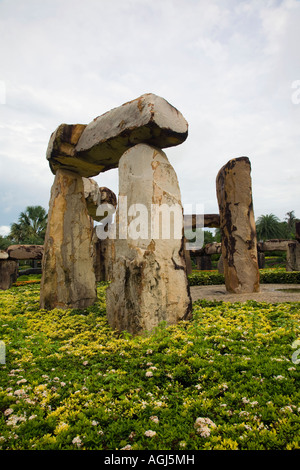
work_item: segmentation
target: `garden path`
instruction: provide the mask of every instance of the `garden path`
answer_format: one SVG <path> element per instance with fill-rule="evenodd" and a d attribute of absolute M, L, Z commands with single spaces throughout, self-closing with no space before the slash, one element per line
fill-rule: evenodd
<path fill-rule="evenodd" d="M 194 286 L 190 287 L 192 299 L 194 301 L 201 299 L 212 300 L 221 300 L 225 302 L 244 302 L 248 300 L 254 300 L 258 302 L 276 303 L 291 302 L 300 302 L 300 284 L 260 284 L 260 293 L 251 293 L 233 294 L 226 292 L 225 285 Z"/>

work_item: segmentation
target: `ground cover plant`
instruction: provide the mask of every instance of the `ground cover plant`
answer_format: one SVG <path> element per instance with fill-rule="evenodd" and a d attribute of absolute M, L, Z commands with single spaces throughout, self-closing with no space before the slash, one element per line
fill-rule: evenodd
<path fill-rule="evenodd" d="M 193 320 L 168 327 L 162 325 L 151 334 L 134 337 L 126 333 L 118 334 L 107 325 L 105 307 L 105 283 L 98 285 L 98 304 L 85 310 L 53 310 L 48 312 L 39 308 L 39 283 L 28 283 L 0 292 L 0 338 L 6 345 L 6 363 L 0 365 L 0 449 L 137 449 L 181 450 L 214 449 L 300 449 L 300 394 L 299 385 L 300 369 L 295 342 L 300 336 L 300 303 L 271 304 L 254 302 L 234 303 L 199 301 L 194 303 Z"/>

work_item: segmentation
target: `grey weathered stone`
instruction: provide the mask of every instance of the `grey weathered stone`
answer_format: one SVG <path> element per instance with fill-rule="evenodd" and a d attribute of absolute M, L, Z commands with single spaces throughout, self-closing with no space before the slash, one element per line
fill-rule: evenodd
<path fill-rule="evenodd" d="M 219 228 L 220 226 L 220 218 L 219 214 L 184 214 L 184 218 L 185 228 L 188 229 L 195 229 L 197 226 L 197 219 L 203 220 L 203 227 L 215 228 Z"/>
<path fill-rule="evenodd" d="M 184 253 L 186 265 L 186 269 L 187 275 L 190 275 L 192 272 L 192 263 L 190 255 L 190 250 L 188 250 L 184 249 Z M 186 240 L 184 240 L 184 247 L 186 244 Z"/>
<path fill-rule="evenodd" d="M 220 225 L 222 237 L 222 250 L 224 269 L 225 283 L 227 291 L 234 293 L 251 292 L 259 292 L 259 272 L 257 258 L 257 248 L 256 231 L 253 208 L 252 194 L 251 167 L 248 157 L 242 157 L 230 160 L 227 164 L 222 167 L 217 176 L 217 196 L 219 205 L 220 219 Z"/>
<path fill-rule="evenodd" d="M 95 273 L 97 282 L 104 281 L 109 281 L 112 279 L 112 275 L 114 254 L 114 240 L 108 238 L 101 240 L 97 238 L 95 244 Z"/>
<path fill-rule="evenodd" d="M 276 239 L 271 239 L 262 242 L 258 242 L 258 247 L 259 251 L 263 252 L 266 251 L 287 251 L 290 240 Z"/>
<path fill-rule="evenodd" d="M 181 199 L 177 177 L 164 152 L 148 145 L 140 144 L 125 152 L 119 163 L 119 203 L 117 210 L 117 237 L 114 244 L 114 252 L 112 282 L 107 289 L 107 315 L 110 326 L 118 330 L 126 330 L 133 334 L 141 333 L 146 330 L 150 331 L 162 321 L 172 324 L 189 317 L 192 307 L 186 271 L 186 265 L 184 255 L 183 222 Z M 155 239 L 150 231 L 152 221 L 151 210 L 151 204 L 157 204 L 160 208 L 164 203 L 168 207 L 179 206 L 181 234 L 179 239 L 171 235 L 170 239 L 163 239 L 162 233 Z M 140 212 L 137 218 L 130 212 L 127 219 L 123 217 L 120 198 L 126 196 L 128 210 L 136 204 L 143 205 L 147 209 L 145 213 Z M 138 222 L 140 230 L 145 236 L 136 239 L 130 235 L 131 224 Z M 121 238 L 121 231 L 123 237 L 125 233 L 130 232 L 128 237 Z"/>
<path fill-rule="evenodd" d="M 218 273 L 220 274 L 224 274 L 224 268 L 223 259 L 222 255 L 221 255 L 218 261 L 217 265 Z"/>
<path fill-rule="evenodd" d="M 53 174 L 59 168 L 68 169 L 86 177 L 94 176 L 100 173 L 116 167 L 122 154 L 131 147 L 139 143 L 147 143 L 162 148 L 178 145 L 186 139 L 188 134 L 188 125 L 181 113 L 164 99 L 150 93 L 142 96 L 119 107 L 115 108 L 96 118 L 86 126 L 82 125 L 70 126 L 63 124 L 55 131 L 50 140 L 47 153 L 47 157 Z"/>
<path fill-rule="evenodd" d="M 81 176 L 66 170 L 59 169 L 56 174 L 52 188 L 49 206 L 48 221 L 44 247 L 44 253 L 42 265 L 43 272 L 41 282 L 40 307 L 47 309 L 60 308 L 84 308 L 93 304 L 97 298 L 94 268 L 92 236 L 93 233 L 85 201 L 83 184 Z"/>
<path fill-rule="evenodd" d="M 258 263 L 259 269 L 264 269 L 265 267 L 265 253 L 262 252 L 258 250 L 257 257 L 258 255 Z"/>
<path fill-rule="evenodd" d="M 211 256 L 209 255 L 203 255 L 198 257 L 197 258 L 197 269 L 202 270 L 210 270 L 212 269 L 212 265 Z"/>
<path fill-rule="evenodd" d="M 216 254 L 220 254 L 221 252 L 221 243 L 215 242 L 211 242 L 213 243 L 207 243 L 204 248 L 203 250 L 205 254 L 209 255 Z"/>
<path fill-rule="evenodd" d="M 296 240 L 294 241 L 290 241 L 288 244 L 287 251 L 287 255 L 286 270 L 289 271 L 300 271 L 300 243 Z"/>
<path fill-rule="evenodd" d="M 0 259 L 0 289 L 3 290 L 8 290 L 17 279 L 18 275 L 18 265 L 17 261 L 13 260 L 5 259 Z"/>
<path fill-rule="evenodd" d="M 217 254 L 221 254 L 221 243 L 215 242 L 211 243 L 208 243 L 201 248 L 197 250 L 190 250 L 190 252 L 193 257 L 197 257 L 200 258 L 201 256 Z"/>

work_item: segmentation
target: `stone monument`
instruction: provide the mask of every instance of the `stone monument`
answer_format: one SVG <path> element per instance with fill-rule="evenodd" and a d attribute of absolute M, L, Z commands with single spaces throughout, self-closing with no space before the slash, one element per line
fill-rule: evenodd
<path fill-rule="evenodd" d="M 221 168 L 217 176 L 216 183 L 220 217 L 220 224 L 222 239 L 222 254 L 225 283 L 227 291 L 233 293 L 240 293 L 259 292 L 259 273 L 257 257 L 257 248 L 256 229 L 254 217 L 252 195 L 251 166 L 248 157 L 241 157 L 231 160 Z"/>

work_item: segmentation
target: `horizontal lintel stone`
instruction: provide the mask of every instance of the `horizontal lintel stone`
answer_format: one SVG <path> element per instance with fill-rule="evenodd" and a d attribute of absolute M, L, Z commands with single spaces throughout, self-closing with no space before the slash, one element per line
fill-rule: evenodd
<path fill-rule="evenodd" d="M 51 170 L 55 174 L 58 168 L 67 169 L 75 172 L 85 177 L 95 176 L 101 172 L 118 167 L 119 160 L 125 151 L 139 143 L 146 143 L 161 149 L 181 144 L 185 141 L 188 135 L 188 123 L 178 110 L 161 97 L 149 93 L 111 110 L 96 118 L 87 125 L 70 125 L 62 124 L 51 136 L 47 152 L 47 157 Z"/>
<path fill-rule="evenodd" d="M 18 260 L 37 259 L 42 259 L 43 253 L 44 248 L 43 245 L 12 245 L 8 247 L 7 251 L 10 259 Z"/>
<path fill-rule="evenodd" d="M 276 239 L 270 239 L 272 240 L 267 240 L 263 242 L 259 242 L 258 245 L 258 249 L 263 252 L 266 251 L 287 251 L 289 243 L 294 243 L 296 242 L 292 240 Z"/>

